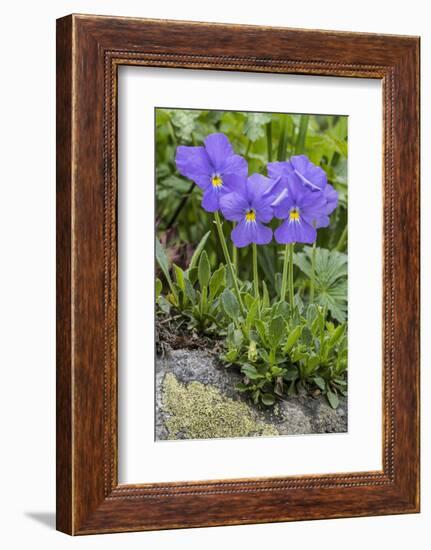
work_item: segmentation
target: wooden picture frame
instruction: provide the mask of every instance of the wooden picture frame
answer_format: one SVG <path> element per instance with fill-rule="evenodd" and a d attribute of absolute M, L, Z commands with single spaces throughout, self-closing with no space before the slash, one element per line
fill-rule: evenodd
<path fill-rule="evenodd" d="M 69 534 L 80 534 L 255 523 L 419 512 L 419 38 L 415 37 L 108 17 L 72 15 L 57 20 L 57 529 Z M 117 474 L 117 259 L 116 222 L 117 174 L 117 70 L 120 65 L 206 69 L 380 79 L 383 84 L 384 169 L 383 362 L 383 469 L 379 471 L 201 482 L 119 485 Z"/>

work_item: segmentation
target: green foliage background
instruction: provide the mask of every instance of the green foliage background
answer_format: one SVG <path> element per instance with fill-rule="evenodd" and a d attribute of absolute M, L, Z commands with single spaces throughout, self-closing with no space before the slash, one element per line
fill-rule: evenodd
<path fill-rule="evenodd" d="M 268 161 L 285 160 L 296 154 L 305 153 L 311 161 L 325 170 L 329 181 L 339 192 L 339 205 L 331 217 L 330 227 L 318 230 L 317 246 L 342 253 L 347 251 L 347 116 L 239 112 L 167 109 L 157 108 L 156 113 L 156 233 L 167 252 L 169 260 L 186 269 L 194 249 L 204 234 L 212 228 L 213 216 L 201 209 L 201 190 L 179 174 L 175 166 L 175 153 L 177 145 L 201 145 L 208 134 L 222 131 L 229 139 L 236 153 L 245 157 L 249 166 L 249 174 L 256 172 L 266 175 L 266 165 Z M 281 247 L 274 242 L 270 245 L 259 248 L 259 261 L 263 276 L 272 295 L 276 291 L 278 275 L 282 268 Z M 335 292 L 338 303 L 336 319 L 342 320 L 346 317 L 339 310 L 347 311 L 347 284 L 335 284 L 329 273 L 321 273 L 320 282 L 324 294 Z M 214 230 L 205 246 L 212 268 L 216 268 L 223 259 L 222 251 Z M 252 269 L 248 247 L 238 251 L 238 276 L 244 280 L 252 280 Z M 301 269 L 295 269 L 295 284 L 300 296 L 306 291 L 307 278 Z M 296 245 L 295 264 L 300 267 L 305 265 L 300 254 L 303 245 Z M 347 259 L 333 254 L 329 261 L 347 264 Z M 232 226 L 226 221 L 224 228 L 227 239 Z M 281 222 L 273 220 L 274 228 Z"/>

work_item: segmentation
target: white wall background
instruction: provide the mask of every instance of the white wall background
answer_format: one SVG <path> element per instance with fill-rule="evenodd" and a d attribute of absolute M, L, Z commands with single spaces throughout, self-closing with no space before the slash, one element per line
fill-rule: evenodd
<path fill-rule="evenodd" d="M 0 305 L 1 383 L 0 404 L 1 448 L 0 463 L 1 479 L 0 492 L 1 544 L 6 549 L 23 548 L 59 549 L 68 548 L 149 548 L 154 549 L 187 547 L 191 549 L 245 546 L 251 549 L 271 546 L 332 549 L 341 545 L 351 550 L 383 546 L 395 550 L 409 547 L 420 550 L 429 547 L 429 526 L 431 521 L 430 430 L 431 399 L 426 389 L 430 386 L 431 340 L 423 337 L 422 360 L 422 386 L 424 390 L 422 414 L 423 438 L 422 515 L 309 522 L 71 538 L 54 531 L 55 371 L 55 199 L 55 18 L 73 12 L 240 23 L 422 35 L 422 158 L 422 238 L 423 246 L 422 277 L 423 307 L 422 324 L 424 336 L 431 331 L 431 295 L 430 218 L 427 214 L 431 207 L 431 169 L 425 153 L 431 150 L 431 35 L 427 2 L 393 0 L 349 2 L 338 0 L 295 2 L 268 0 L 261 2 L 222 0 L 207 3 L 200 0 L 174 0 L 146 3 L 135 0 L 63 0 L 36 2 L 15 0 L 3 4 L 0 32 L 2 59 L 0 115 L 1 164 L 0 211 Z"/>

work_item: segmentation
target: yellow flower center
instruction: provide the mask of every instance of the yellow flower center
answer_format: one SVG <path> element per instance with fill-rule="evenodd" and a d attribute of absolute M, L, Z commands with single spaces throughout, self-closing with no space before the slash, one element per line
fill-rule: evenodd
<path fill-rule="evenodd" d="M 252 209 L 248 211 L 245 216 L 247 222 L 248 221 L 255 221 L 256 217 L 256 214 L 254 210 Z"/>
<path fill-rule="evenodd" d="M 212 185 L 217 188 L 222 186 L 223 182 L 222 178 L 218 175 L 217 174 L 212 177 Z"/>
<path fill-rule="evenodd" d="M 299 220 L 300 216 L 299 211 L 295 208 L 291 210 L 289 214 L 289 218 L 291 221 L 295 221 Z"/>

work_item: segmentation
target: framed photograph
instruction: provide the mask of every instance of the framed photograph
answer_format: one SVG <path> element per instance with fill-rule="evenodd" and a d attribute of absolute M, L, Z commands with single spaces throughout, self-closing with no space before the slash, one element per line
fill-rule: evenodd
<path fill-rule="evenodd" d="M 92 16 L 71 15 L 57 20 L 57 529 L 71 535 L 419 512 L 419 37 Z"/>

